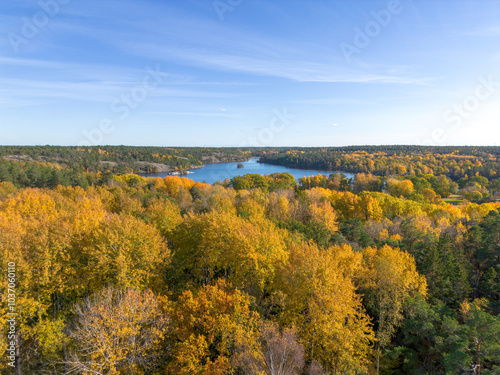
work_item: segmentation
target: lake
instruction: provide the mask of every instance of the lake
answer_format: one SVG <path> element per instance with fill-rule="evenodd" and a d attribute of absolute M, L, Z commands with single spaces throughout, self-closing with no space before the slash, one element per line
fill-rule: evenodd
<path fill-rule="evenodd" d="M 296 180 L 305 176 L 311 176 L 321 174 L 327 176 L 336 171 L 329 171 L 302 169 L 297 169 L 281 166 L 263 163 L 258 163 L 258 158 L 252 158 L 245 162 L 240 162 L 245 167 L 241 168 L 237 168 L 238 162 L 222 163 L 217 163 L 207 164 L 200 168 L 190 170 L 188 174 L 183 176 L 198 182 L 205 182 L 211 184 L 219 180 L 223 180 L 240 175 L 258 173 L 256 174 L 266 175 L 279 172 L 280 173 L 288 172 L 294 176 Z M 141 174 L 141 176 L 148 177 L 163 177 L 171 175 L 171 173 L 154 173 L 152 174 Z M 355 176 L 350 173 L 340 172 L 336 173 L 342 173 L 349 178 Z"/>

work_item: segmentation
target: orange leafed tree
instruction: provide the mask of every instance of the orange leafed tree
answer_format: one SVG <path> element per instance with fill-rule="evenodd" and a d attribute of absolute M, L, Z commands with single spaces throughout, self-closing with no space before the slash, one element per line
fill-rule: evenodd
<path fill-rule="evenodd" d="M 242 293 L 234 289 L 223 280 L 219 280 L 215 285 L 206 285 L 196 293 L 189 291 L 184 292 L 172 308 L 173 337 L 172 359 L 168 367 L 168 372 L 183 375 L 199 375 L 203 374 L 224 375 L 232 372 L 236 365 L 232 363 L 232 358 L 241 342 L 251 340 L 257 328 L 258 314 L 250 310 L 250 299 Z"/>

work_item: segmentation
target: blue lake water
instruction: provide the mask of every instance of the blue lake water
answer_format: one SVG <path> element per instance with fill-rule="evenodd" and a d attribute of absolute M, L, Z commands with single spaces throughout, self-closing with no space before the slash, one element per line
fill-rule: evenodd
<path fill-rule="evenodd" d="M 302 177 L 307 176 L 311 176 L 321 174 L 327 176 L 336 172 L 332 171 L 297 169 L 257 162 L 258 158 L 252 158 L 245 162 L 241 162 L 244 168 L 237 168 L 237 162 L 225 163 L 217 163 L 207 164 L 200 168 L 190 170 L 188 174 L 183 176 L 198 182 L 205 182 L 211 184 L 219 180 L 223 181 L 227 178 L 232 178 L 239 175 L 258 173 L 256 174 L 266 175 L 279 172 L 280 173 L 288 172 L 294 176 L 297 180 Z M 141 174 L 141 176 L 150 177 L 163 177 L 171 175 L 171 173 L 156 173 L 154 174 Z M 354 177 L 352 173 L 339 172 L 337 173 L 343 173 L 349 178 Z"/>

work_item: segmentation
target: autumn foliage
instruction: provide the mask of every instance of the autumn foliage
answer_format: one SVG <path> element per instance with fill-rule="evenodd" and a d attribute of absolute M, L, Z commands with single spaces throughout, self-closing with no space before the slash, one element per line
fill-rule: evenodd
<path fill-rule="evenodd" d="M 497 202 L 449 204 L 443 201 L 427 179 L 380 179 L 368 173 L 358 176 L 354 185 L 338 176 L 331 179 L 310 178 L 295 186 L 288 175 L 261 178 L 252 176 L 229 183 L 209 185 L 179 177 L 151 178 L 123 175 L 99 185 L 86 187 L 20 188 L 0 182 L 0 268 L 5 275 L 8 262 L 15 262 L 18 270 L 16 288 L 19 311 L 16 339 L 19 350 L 17 361 L 21 374 L 284 374 L 460 373 L 476 365 L 492 374 L 499 368 L 498 337 L 481 327 L 487 323 L 493 332 L 499 332 L 500 263 L 499 252 L 500 215 Z M 0 373 L 15 374 L 5 363 L 6 337 L 6 278 L 1 278 L 1 300 Z"/>

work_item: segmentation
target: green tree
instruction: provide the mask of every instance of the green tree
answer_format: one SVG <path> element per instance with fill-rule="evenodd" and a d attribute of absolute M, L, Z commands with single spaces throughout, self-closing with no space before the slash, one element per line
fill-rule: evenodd
<path fill-rule="evenodd" d="M 377 326 L 376 332 L 377 342 L 377 374 L 379 371 L 379 362 L 382 348 L 386 347 L 390 342 L 396 330 L 403 322 L 404 302 L 406 298 L 419 294 L 425 296 L 427 291 L 426 278 L 417 273 L 414 258 L 409 254 L 386 245 L 379 249 L 366 248 L 363 253 L 365 265 L 361 279 L 361 289 L 364 293 L 364 301 L 370 311 L 375 315 Z"/>
<path fill-rule="evenodd" d="M 468 296 L 470 291 L 468 263 L 462 248 L 458 246 L 448 234 L 444 234 L 440 236 L 439 240 L 423 250 L 422 258 L 420 266 L 421 272 L 426 276 L 429 289 L 430 296 L 441 300 L 451 306 L 456 308 L 460 302 L 464 300 Z"/>
<path fill-rule="evenodd" d="M 437 300 L 435 304 L 430 304 L 419 295 L 408 298 L 405 302 L 406 318 L 402 326 L 395 348 L 387 351 L 386 372 L 409 374 L 456 374 L 461 373 L 460 369 L 468 363 L 469 357 L 467 351 L 468 346 L 466 338 L 467 328 L 458 322 L 456 314 L 443 303 Z"/>

